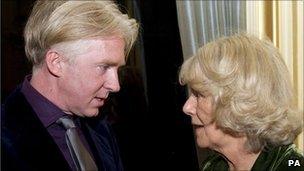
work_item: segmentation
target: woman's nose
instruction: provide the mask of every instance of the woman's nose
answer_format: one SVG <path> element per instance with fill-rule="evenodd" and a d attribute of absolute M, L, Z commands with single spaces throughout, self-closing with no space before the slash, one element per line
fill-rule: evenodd
<path fill-rule="evenodd" d="M 185 114 L 190 115 L 190 116 L 195 114 L 196 112 L 196 103 L 197 103 L 192 94 L 187 100 L 184 105 L 183 107 L 183 111 Z"/>

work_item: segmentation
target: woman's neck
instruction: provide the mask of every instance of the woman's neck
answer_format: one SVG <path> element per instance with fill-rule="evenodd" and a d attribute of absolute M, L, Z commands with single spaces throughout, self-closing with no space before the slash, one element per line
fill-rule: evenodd
<path fill-rule="evenodd" d="M 260 153 L 261 152 L 254 153 L 249 151 L 245 149 L 245 143 L 247 139 L 248 138 L 243 137 L 237 138 L 234 137 L 231 142 L 232 143 L 227 143 L 224 147 L 220 148 L 219 147 L 216 151 L 220 152 L 221 154 L 225 156 L 225 158 L 227 161 L 229 166 L 229 170 L 251 170 L 251 169 L 253 166 Z"/>
<path fill-rule="evenodd" d="M 253 166 L 260 153 L 260 152 L 258 153 L 250 153 L 244 154 L 246 153 L 240 154 L 240 152 L 237 156 L 237 153 L 235 156 L 231 155 L 229 156 L 228 160 L 229 170 L 240 170 L 238 171 L 245 170 L 251 170 L 251 169 Z"/>

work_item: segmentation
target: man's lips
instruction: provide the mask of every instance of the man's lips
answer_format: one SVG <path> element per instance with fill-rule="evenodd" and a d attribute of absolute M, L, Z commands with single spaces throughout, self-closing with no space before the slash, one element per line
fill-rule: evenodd
<path fill-rule="evenodd" d="M 99 100 L 97 101 L 102 101 L 106 99 L 106 98 L 99 97 L 95 97 L 95 99 Z"/>
<path fill-rule="evenodd" d="M 108 96 L 108 94 L 104 95 L 106 96 L 96 96 L 95 99 L 102 101 L 106 100 Z"/>
<path fill-rule="evenodd" d="M 96 96 L 95 99 L 102 101 L 106 100 L 107 99 L 109 94 L 107 93 L 104 95 Z"/>
<path fill-rule="evenodd" d="M 95 104 L 99 107 L 103 105 L 106 99 L 106 98 L 97 97 L 93 98 L 97 101 L 94 102 L 98 102 Z"/>

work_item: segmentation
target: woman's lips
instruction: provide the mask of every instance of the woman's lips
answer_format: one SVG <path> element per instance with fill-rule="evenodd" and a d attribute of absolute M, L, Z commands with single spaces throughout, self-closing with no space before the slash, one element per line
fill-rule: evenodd
<path fill-rule="evenodd" d="M 193 128 L 195 128 L 195 129 L 204 127 L 204 125 L 192 124 Z"/>

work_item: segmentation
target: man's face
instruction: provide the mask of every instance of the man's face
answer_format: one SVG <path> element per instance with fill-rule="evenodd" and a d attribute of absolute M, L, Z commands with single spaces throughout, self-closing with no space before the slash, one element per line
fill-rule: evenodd
<path fill-rule="evenodd" d="M 99 107 L 103 106 L 106 98 L 107 98 L 110 92 L 118 92 L 120 88 L 118 77 L 118 71 L 119 67 L 125 64 L 124 48 L 125 44 L 123 39 L 116 37 L 112 37 L 110 38 L 102 38 L 85 40 L 79 48 L 84 48 L 84 50 L 80 50 L 81 53 L 77 53 L 77 55 L 72 57 L 72 61 L 65 61 L 62 66 L 62 77 L 59 77 L 58 86 L 61 98 L 65 112 L 87 117 L 96 116 L 99 111 Z"/>

